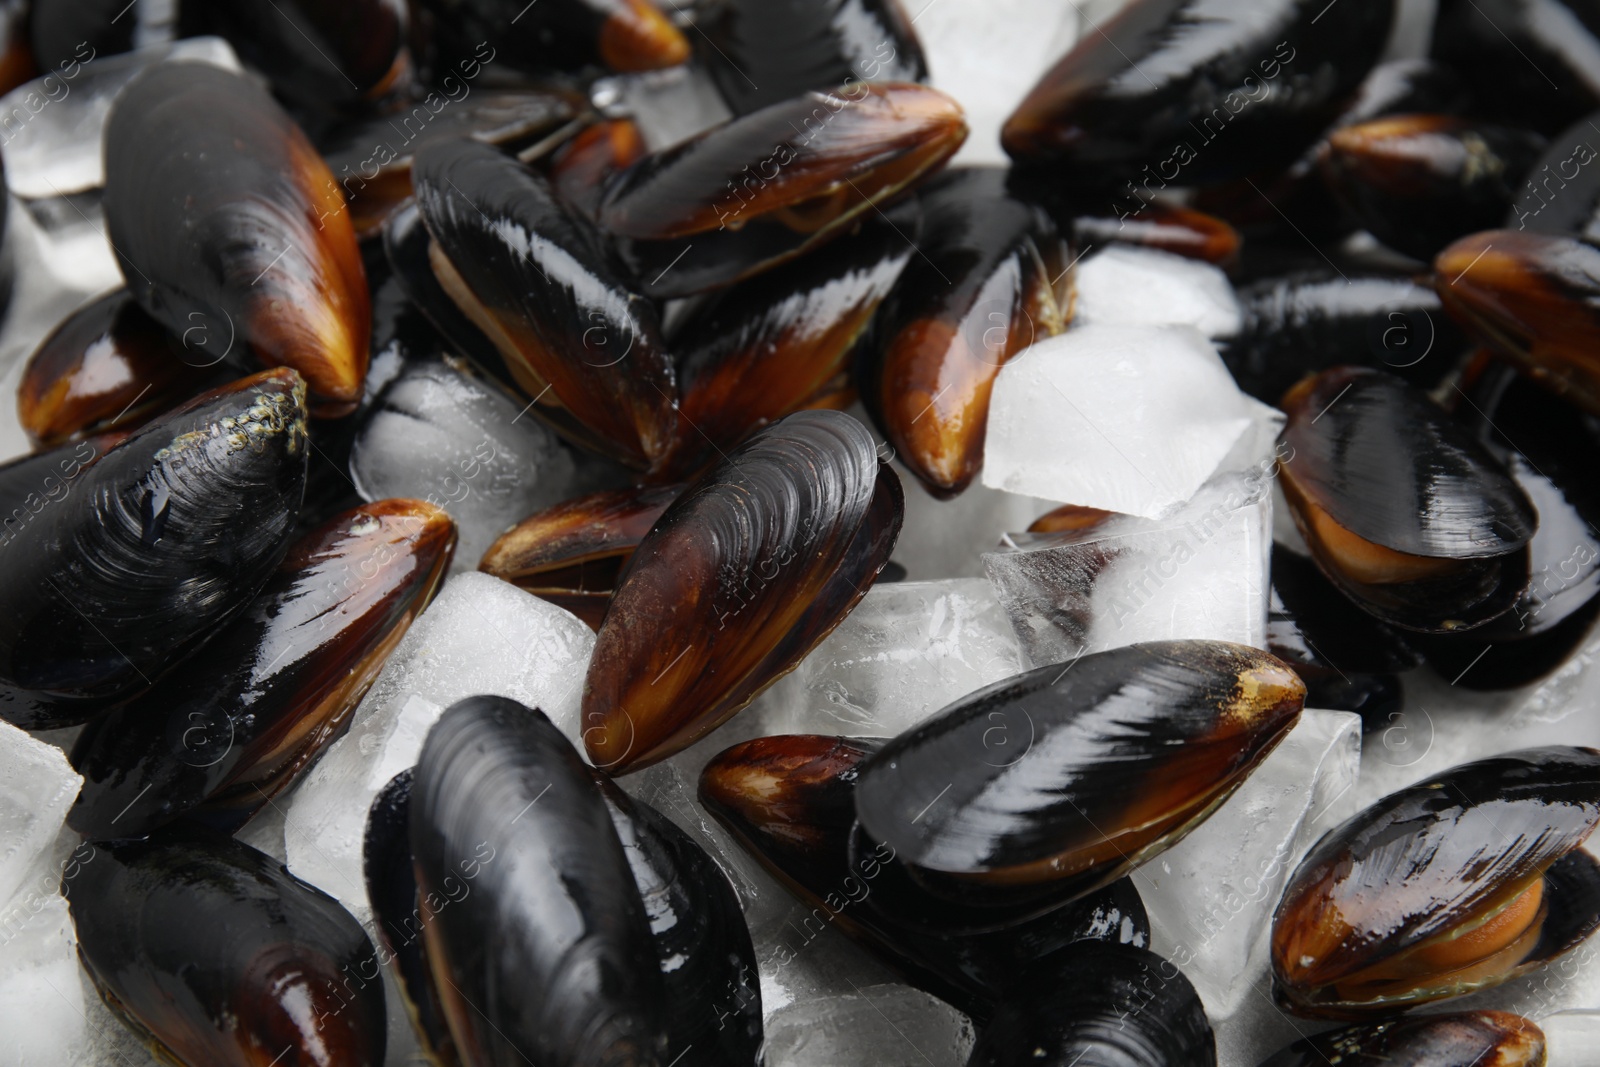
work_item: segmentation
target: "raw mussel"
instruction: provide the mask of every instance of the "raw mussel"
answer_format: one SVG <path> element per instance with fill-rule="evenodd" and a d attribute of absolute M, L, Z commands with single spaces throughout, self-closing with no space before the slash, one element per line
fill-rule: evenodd
<path fill-rule="evenodd" d="M 855 795 L 857 815 L 866 836 L 891 848 L 910 876 L 937 895 L 1022 918 L 1104 887 L 1183 837 L 1221 804 L 1298 721 L 1306 687 L 1285 664 L 1257 648 L 1212 641 L 1164 641 L 1131 645 L 1019 674 L 972 693 L 892 741 L 860 766 Z"/>
<path fill-rule="evenodd" d="M 641 541 L 684 487 L 677 485 L 600 491 L 565 501 L 523 520 L 496 540 L 483 557 L 478 569 L 514 584 L 570 611 L 598 632 L 608 608 L 619 577 Z"/>
<path fill-rule="evenodd" d="M 1545 1039 L 1542 1030 L 1528 1018 L 1502 1011 L 1478 1011 L 1419 1016 L 1351 1026 L 1298 1041 L 1263 1062 L 1260 1067 L 1326 1067 L 1329 1063 L 1347 1067 L 1380 1067 L 1397 1064 L 1426 1067 L 1545 1067 Z"/>
<path fill-rule="evenodd" d="M 95 845 L 91 855 L 76 861 L 62 882 L 74 922 L 80 959 L 108 1005 L 167 1061 L 186 1067 L 260 1067 L 269 1063 L 305 1067 L 382 1067 L 386 1042 L 385 997 L 381 983 L 361 978 L 363 971 L 375 978 L 373 947 L 359 923 L 332 898 L 296 878 L 270 856 L 211 831 L 170 831 L 150 840 Z"/>
<path fill-rule="evenodd" d="M 1600 863 L 1579 848 L 1600 821 L 1600 753 L 1584 748 L 1552 747 L 1524 750 L 1460 766 L 1383 798 L 1325 835 L 1293 873 L 1272 921 L 1271 958 L 1277 999 L 1297 1015 L 1358 1019 L 1387 1014 L 1506 982 L 1567 952 L 1600 926 Z"/>
<path fill-rule="evenodd" d="M 552 156 L 549 167 L 550 184 L 568 205 L 592 220 L 597 214 L 606 182 L 613 176 L 642 159 L 648 152 L 640 127 L 630 118 L 621 117 L 596 122 L 577 133 Z"/>
<path fill-rule="evenodd" d="M 409 826 L 426 957 L 462 1067 L 530 1062 L 545 1067 L 653 1067 L 667 1063 L 663 987 L 649 919 L 606 805 L 577 752 L 543 714 L 504 697 L 472 697 L 450 707 L 430 731 L 421 752 L 411 793 Z"/>
<path fill-rule="evenodd" d="M 1470 76 L 1478 90 L 1474 93 L 1473 110 L 1491 120 L 1530 127 L 1552 134 L 1600 106 L 1600 14 L 1585 0 L 1440 0 L 1433 32 L 1431 54 L 1438 60 Z"/>
<path fill-rule="evenodd" d="M 1509 611 L 1529 584 L 1528 546 L 1538 524 L 1533 505 L 1500 463 L 1424 394 L 1392 376 L 1370 369 L 1338 366 L 1297 385 L 1282 401 L 1288 417 L 1279 445 L 1280 484 L 1296 524 L 1323 573 L 1362 609 L 1389 624 L 1426 633 L 1449 633 L 1480 626 Z"/>
<path fill-rule="evenodd" d="M 1224 266 L 1232 265 L 1238 257 L 1241 239 L 1237 230 L 1225 220 L 1192 208 L 1162 201 L 1150 203 L 1134 214 L 1119 214 L 1115 209 L 1102 213 L 1088 210 L 1081 204 L 1070 210 L 1070 233 L 1073 243 L 1087 250 L 1099 245 L 1118 243 L 1150 248 Z"/>
<path fill-rule="evenodd" d="M 431 251 L 434 273 L 466 316 L 494 342 L 518 383 L 535 402 L 533 410 L 570 437 L 639 468 L 653 468 L 669 451 L 676 426 L 677 385 L 662 341 L 656 306 L 636 293 L 591 223 L 558 200 L 545 179 L 493 147 L 465 139 L 428 142 L 417 154 L 412 174 L 422 215 L 433 240 Z"/>
<path fill-rule="evenodd" d="M 980 1034 L 966 1067 L 1216 1067 L 1215 1037 L 1198 994 L 1178 968 L 1158 954 L 1131 945 L 1083 942 L 1053 957 L 1025 978 L 1018 993 L 1004 1003 Z"/>
<path fill-rule="evenodd" d="M 132 702 L 93 722 L 79 738 L 72 759 L 86 783 L 68 818 L 69 825 L 90 839 L 143 836 L 187 811 L 221 830 L 234 831 L 342 733 L 354 708 L 441 579 L 455 541 L 454 525 L 443 511 L 419 501 L 389 500 L 348 511 L 297 541 L 249 609 L 209 643 L 202 659 L 169 675 Z"/>
<path fill-rule="evenodd" d="M 1582 119 L 1552 138 L 1546 151 L 1527 172 L 1519 194 L 1502 224 L 1509 229 L 1568 235 L 1593 243 L 1600 239 L 1600 167 L 1591 166 L 1600 156 L 1600 111 Z"/>
<path fill-rule="evenodd" d="M 637 549 L 623 573 L 600 631 L 585 683 L 582 705 L 585 747 L 593 764 L 616 775 L 641 768 L 686 748 L 730 718 L 776 679 L 790 670 L 850 612 L 888 560 L 903 520 L 904 498 L 897 476 L 877 455 L 872 437 L 856 419 L 834 410 L 812 410 L 795 413 L 761 430 L 672 502 Z"/>
<path fill-rule="evenodd" d="M 119 95 L 106 126 L 104 207 L 110 239 L 132 296 L 194 354 L 190 361 L 207 365 L 249 351 L 266 366 L 291 366 L 306 379 L 319 414 L 346 414 L 360 397 L 369 354 L 370 302 L 361 259 L 340 188 L 308 139 L 267 93 L 245 77 L 205 64 L 163 63 L 145 73 Z"/>
<path fill-rule="evenodd" d="M 440 60 L 460 60 L 470 52 L 485 63 L 497 62 L 527 75 L 546 76 L 553 70 L 575 71 L 598 66 L 621 72 L 643 72 L 675 66 L 688 60 L 691 46 L 655 0 L 542 0 L 536 7 L 519 0 L 421 0 L 418 6 L 430 13 Z"/>
<path fill-rule="evenodd" d="M 11 576 L 0 590 L 0 686 L 42 691 L 65 700 L 123 697 L 147 687 L 241 611 L 278 566 L 290 542 L 305 483 L 307 457 L 305 385 L 296 373 L 282 368 L 258 374 L 196 398 L 139 431 L 71 480 L 62 494 L 9 532 L 7 550 Z"/>
<path fill-rule="evenodd" d="M 962 110 L 950 96 L 918 84 L 854 82 L 827 92 L 812 91 L 733 120 L 674 147 L 645 157 L 609 182 L 598 216 L 649 296 L 664 298 L 683 296 L 726 285 L 791 258 L 846 231 L 846 224 L 932 173 L 958 150 L 968 133 Z"/>

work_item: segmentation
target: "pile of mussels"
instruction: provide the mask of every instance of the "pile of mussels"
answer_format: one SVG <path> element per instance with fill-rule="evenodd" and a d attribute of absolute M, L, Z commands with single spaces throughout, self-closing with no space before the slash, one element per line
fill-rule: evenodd
<path fill-rule="evenodd" d="M 220 36 L 244 66 L 154 62 L 119 93 L 104 124 L 103 223 L 126 284 L 69 314 L 26 359 L 17 410 L 35 451 L 1 467 L 0 716 L 66 738 L 83 787 L 66 821 L 92 848 L 62 879 L 82 966 L 111 1011 L 165 1061 L 192 1066 L 383 1065 L 391 1015 L 383 983 L 347 979 L 381 958 L 429 1063 L 467 1067 L 746 1067 L 763 1062 L 762 989 L 739 898 L 715 857 L 617 781 L 697 745 L 707 747 L 698 803 L 790 891 L 901 976 L 974 1020 L 971 1067 L 1184 1067 L 1218 1062 L 1207 1010 L 1180 967 L 1154 953 L 1133 873 L 1216 813 L 1312 707 L 1360 712 L 1377 725 L 1406 699 L 1397 676 L 1421 666 L 1486 689 L 1526 685 L 1569 659 L 1600 609 L 1600 552 L 1573 557 L 1571 537 L 1600 519 L 1600 166 L 1600 11 L 1576 0 L 1439 0 L 1424 56 L 1379 62 L 1406 6 L 1390 0 L 1135 0 L 1084 31 L 1003 123 L 1008 167 L 949 165 L 970 132 L 961 102 L 931 87 L 912 17 L 894 0 L 350 0 L 214 0 L 173 4 L 8 1 L 0 88 L 146 42 L 158 7 L 168 36 Z M 1039 666 L 968 694 L 895 738 L 782 734 L 719 745 L 716 732 L 822 643 L 892 566 L 910 494 L 951 501 L 981 474 L 995 382 L 1027 346 L 1074 328 L 1078 262 L 1095 246 L 1134 245 L 1221 266 L 1237 286 L 1245 326 L 1218 346 L 1239 388 L 1282 412 L 1276 480 L 1299 539 L 1276 549 L 1266 649 L 1183 633 Z M 1269 926 L 1274 998 L 1308 1035 L 1269 1064 L 1544 1064 L 1544 1035 L 1530 1019 L 1494 1010 L 1414 1012 L 1546 967 L 1600 927 L 1600 864 L 1580 847 L 1600 821 L 1600 751 L 1560 746 L 1502 752 L 1393 792 L 1327 832 L 1290 874 Z M 475 566 L 570 612 L 594 631 L 576 744 L 539 708 L 484 694 L 451 705 L 366 815 L 365 874 L 373 927 L 233 834 L 317 764 L 449 573 L 458 536 L 449 500 L 363 499 L 350 476 L 352 450 L 402 374 L 425 364 L 467 377 L 553 430 L 598 486 L 504 530 Z M 720 96 L 726 120 L 665 146 L 598 85 L 686 65 Z M 1027 719 L 1032 744 L 1013 759 L 985 759 L 994 723 Z M 1429 352 L 1403 361 L 1372 336 L 1426 320 Z M 1077 530 L 1113 517 L 1066 500 L 1035 531 Z M 208 760 L 173 744 L 189 721 L 228 726 Z M 469 103 L 433 106 L 463 71 L 483 78 Z M 404 153 L 367 147 L 426 112 Z M 833 891 L 858 871 L 874 892 L 845 908 Z"/>

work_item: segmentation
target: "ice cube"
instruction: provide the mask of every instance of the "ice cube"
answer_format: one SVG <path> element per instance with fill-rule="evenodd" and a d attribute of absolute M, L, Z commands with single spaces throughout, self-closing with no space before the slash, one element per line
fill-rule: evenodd
<path fill-rule="evenodd" d="M 992 396 L 983 481 L 992 488 L 1155 519 L 1191 498 L 1248 431 L 1255 432 L 1263 406 L 1240 393 L 1212 344 L 1191 327 L 1088 326 L 1037 343 L 1001 369 Z"/>
<path fill-rule="evenodd" d="M 1160 521 L 1113 514 L 1088 528 L 1057 533 L 1012 535 L 1001 549 L 984 555 L 986 571 L 1033 665 L 1065 662 L 1077 656 L 1148 640 L 1207 638 L 1265 647 L 1272 521 L 1271 488 L 1265 465 L 1213 478 L 1175 514 Z"/>
<path fill-rule="evenodd" d="M 1600 1011 L 1562 1011 L 1536 1020 L 1546 1037 L 1546 1056 L 1549 1067 L 1600 1067 Z"/>
<path fill-rule="evenodd" d="M 355 713 L 348 733 L 330 748 L 288 800 L 285 827 L 289 869 L 335 897 L 365 922 L 370 915 L 362 880 L 361 851 L 366 816 L 372 799 L 394 774 L 415 764 L 427 731 L 448 706 L 470 695 L 502 695 L 541 709 L 581 749 L 579 710 L 582 683 L 595 634 L 572 614 L 488 575 L 468 572 L 449 578 L 440 594 L 406 634 Z"/>
<path fill-rule="evenodd" d="M 128 83 L 154 64 L 166 62 L 201 62 L 235 71 L 241 69 L 232 48 L 218 37 L 198 37 L 168 44 L 152 45 L 133 52 L 96 58 L 88 46 L 84 56 L 63 61 L 59 69 L 20 86 L 0 98 L 0 147 L 4 151 L 6 185 L 19 197 L 39 199 L 62 196 L 100 187 L 105 182 L 102 153 L 103 128 L 115 98 Z"/>
<path fill-rule="evenodd" d="M 842 1064 L 869 1064 L 875 1067 L 962 1067 L 967 1061 L 975 1036 L 971 1022 L 960 1012 L 930 995 L 904 985 L 884 984 L 862 987 L 848 993 L 796 1002 L 771 1013 L 766 1023 L 765 1067 L 838 1067 Z"/>
<path fill-rule="evenodd" d="M 596 82 L 590 93 L 593 102 L 607 114 L 629 115 L 636 122 L 649 150 L 656 151 L 671 146 L 727 121 L 731 113 L 705 68 L 697 63 L 660 70 L 612 77 Z"/>
<path fill-rule="evenodd" d="M 1242 326 L 1242 309 L 1227 276 L 1216 266 L 1163 251 L 1127 245 L 1111 245 L 1091 255 L 1086 254 L 1075 270 L 1074 327 L 1097 325 L 1151 326 L 1188 325 L 1213 339 L 1237 334 Z"/>
<path fill-rule="evenodd" d="M 512 524 L 564 498 L 574 471 L 571 456 L 540 421 L 499 388 L 461 372 L 446 363 L 429 363 L 411 367 L 390 387 L 353 445 L 349 468 L 358 492 L 369 501 L 393 496 L 419 498 L 444 508 L 457 521 L 459 537 L 453 571 L 473 571 L 490 544 Z"/>
<path fill-rule="evenodd" d="M 61 1067 L 84 1062 L 90 1038 L 70 916 L 64 897 L 53 891 L 17 927 L 0 930 L 0 1062 L 10 1067 Z"/>
<path fill-rule="evenodd" d="M 1270 919 L 1290 874 L 1319 836 L 1356 811 L 1355 786 L 1360 766 L 1361 719 L 1353 713 L 1307 709 L 1291 732 L 1219 809 L 1185 839 L 1132 873 L 1152 920 L 1152 947 L 1173 961 L 1193 983 L 1213 1020 L 1233 1015 L 1265 974 Z"/>
<path fill-rule="evenodd" d="M 32 883 L 54 863 L 53 848 L 61 831 L 65 815 L 75 799 L 83 782 L 59 748 L 35 739 L 21 729 L 0 720 L 0 906 L 10 901 L 22 886 Z"/>
<path fill-rule="evenodd" d="M 890 559 L 905 568 L 908 577 L 915 580 L 984 577 L 981 555 L 996 546 L 1005 533 L 1023 529 L 1056 506 L 1054 502 L 990 487 L 975 481 L 962 493 L 949 501 L 934 499 L 903 466 L 895 465 L 905 491 L 905 520 Z"/>

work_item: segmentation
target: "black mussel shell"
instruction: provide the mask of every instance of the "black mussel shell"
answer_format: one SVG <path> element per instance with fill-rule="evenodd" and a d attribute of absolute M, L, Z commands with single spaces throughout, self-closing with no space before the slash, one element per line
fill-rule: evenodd
<path fill-rule="evenodd" d="M 142 28 L 144 11 L 130 11 L 127 0 L 31 0 L 26 6 L 26 36 L 37 71 L 47 75 L 58 70 L 70 81 L 84 64 L 98 57 L 124 53 L 133 49 Z M 5 92 L 33 76 L 32 71 L 15 81 L 4 80 L 0 92 Z"/>
<path fill-rule="evenodd" d="M 1351 1026 L 1298 1041 L 1263 1062 L 1259 1067 L 1326 1067 L 1329 1063 L 1347 1067 L 1378 1067 L 1404 1063 L 1413 1067 L 1478 1067 L 1487 1063 L 1500 1067 L 1545 1067 L 1545 1038 L 1541 1029 L 1528 1018 L 1501 1011 L 1481 1010 L 1469 1012 L 1419 1016 Z"/>
<path fill-rule="evenodd" d="M 520 587 L 575 614 L 598 632 L 619 578 L 640 542 L 684 487 L 679 485 L 598 491 L 563 502 L 527 518 L 500 536 L 485 553 L 478 569 Z"/>
<path fill-rule="evenodd" d="M 1403 114 L 1376 119 L 1338 129 L 1329 136 L 1321 159 L 1322 171 L 1334 194 L 1359 223 L 1388 247 L 1427 262 L 1455 238 L 1500 224 L 1522 180 L 1544 148 L 1545 140 L 1532 132 L 1440 114 Z"/>
<path fill-rule="evenodd" d="M 193 354 L 190 361 L 205 366 L 246 350 L 267 366 L 290 366 L 305 378 L 320 415 L 346 414 L 360 397 L 367 365 L 371 310 L 361 257 L 339 186 L 307 138 L 266 92 L 245 77 L 205 64 L 163 62 L 142 75 L 119 95 L 106 125 L 104 206 L 110 239 L 133 297 Z"/>
<path fill-rule="evenodd" d="M 723 286 L 778 264 L 845 232 L 846 226 L 940 167 L 963 143 L 968 130 L 959 104 L 939 91 L 915 83 L 852 83 L 827 92 L 811 91 L 731 121 L 672 148 L 645 157 L 610 181 L 597 216 L 648 295 L 661 298 L 684 296 Z"/>
<path fill-rule="evenodd" d="M 827 90 L 855 80 L 917 82 L 927 79 L 927 66 L 913 25 L 899 0 L 814 0 L 804 3 L 774 3 L 769 0 L 725 0 L 698 21 L 697 49 L 720 93 L 736 115 L 747 114 L 809 90 Z M 759 86 L 745 75 L 755 71 Z"/>
<path fill-rule="evenodd" d="M 1440 0 L 1434 27 L 1431 54 L 1435 59 L 1467 75 L 1475 87 L 1473 111 L 1493 121 L 1555 133 L 1600 106 L 1600 14 L 1585 0 Z"/>
<path fill-rule="evenodd" d="M 1578 944 L 1600 925 L 1600 863 L 1579 848 L 1600 821 L 1600 753 L 1584 748 L 1551 747 L 1525 750 L 1457 767 L 1377 801 L 1324 836 L 1293 873 L 1272 921 L 1271 957 L 1278 1000 L 1299 1015 L 1362 1019 L 1496 985 L 1542 965 Z"/>
<path fill-rule="evenodd" d="M 1070 316 L 1066 277 L 1070 257 L 1047 213 L 1007 195 L 1005 172 L 998 168 L 959 168 L 940 175 L 918 192 L 924 223 L 916 245 L 920 254 L 911 259 L 880 311 L 859 366 L 862 396 L 899 457 L 934 496 L 947 497 L 962 492 L 981 471 L 991 391 L 1002 366 L 1023 349 L 1064 329 Z"/>
<path fill-rule="evenodd" d="M 455 526 L 444 512 L 420 501 L 388 500 L 350 510 L 297 541 L 249 609 L 209 643 L 204 657 L 169 675 L 138 698 L 95 722 L 78 738 L 72 761 L 86 781 L 67 822 L 86 838 L 139 837 L 186 813 L 231 833 L 286 786 L 346 729 L 350 714 L 441 579 L 454 548 Z"/>
<path fill-rule="evenodd" d="M 1499 461 L 1422 393 L 1395 377 L 1367 368 L 1336 367 L 1295 386 L 1281 404 L 1290 416 L 1278 443 L 1279 480 L 1295 521 L 1322 572 L 1359 607 L 1391 625 L 1427 633 L 1449 633 L 1477 627 L 1509 611 L 1529 584 L 1528 547 L 1538 523 L 1534 507 Z"/>
<path fill-rule="evenodd" d="M 1136 213 L 1120 214 L 1114 205 L 1103 213 L 1087 210 L 1088 205 L 1080 205 L 1069 221 L 1072 243 L 1087 250 L 1100 245 L 1117 243 L 1149 248 L 1223 266 L 1230 266 L 1238 257 L 1241 241 L 1240 233 L 1225 220 L 1192 208 L 1165 202 L 1152 202 Z"/>
<path fill-rule="evenodd" d="M 1109 173 L 1137 194 L 1136 180 L 1150 193 L 1171 183 L 1202 185 L 1289 163 L 1329 125 L 1380 55 L 1396 8 L 1391 0 L 1328 8 L 1315 0 L 1274 0 L 1248 5 L 1217 5 L 1206 0 L 1137 0 L 1082 37 L 1076 47 L 1047 72 L 1004 125 L 1001 142 L 1013 160 L 1048 165 L 1065 176 L 1100 181 Z"/>
<path fill-rule="evenodd" d="M 481 65 L 499 64 L 523 73 L 543 77 L 553 70 L 574 71 L 601 66 L 623 73 L 648 71 L 677 66 L 691 57 L 687 39 L 654 0 L 541 0 L 536 8 L 518 0 L 421 0 L 420 6 L 433 16 L 435 43 L 443 60 L 454 60 L 457 69 L 475 71 Z"/>
<path fill-rule="evenodd" d="M 427 958 L 457 1050 L 465 1064 L 529 1062 L 556 1067 L 614 1064 L 620 1067 L 657 1067 L 665 1044 L 664 995 L 648 916 L 605 803 L 576 751 L 542 713 L 501 697 L 480 696 L 459 702 L 445 711 L 424 742 L 411 795 L 410 832 Z"/>
<path fill-rule="evenodd" d="M 1600 157 L 1600 111 L 1582 119 L 1552 138 L 1546 151 L 1529 169 L 1503 224 L 1506 228 L 1572 236 L 1593 244 L 1600 240 L 1600 166 L 1593 165 Z"/>
<path fill-rule="evenodd" d="M 1216 1067 L 1215 1038 L 1197 992 L 1175 965 L 1153 952 L 1127 945 L 1086 942 L 1060 953 L 1030 975 L 1017 995 L 1007 1000 L 980 1034 L 966 1067 Z"/>
<path fill-rule="evenodd" d="M 631 118 L 621 117 L 599 121 L 578 132 L 555 153 L 550 161 L 549 176 L 552 187 L 567 205 L 591 220 L 597 216 L 605 185 L 613 176 L 644 158 L 648 151 L 638 125 Z"/>
<path fill-rule="evenodd" d="M 372 945 L 359 923 L 332 898 L 298 879 L 268 855 L 210 831 L 167 832 L 147 841 L 95 845 L 90 856 L 77 861 L 63 884 L 75 927 L 79 956 L 110 1008 L 175 1063 L 193 1067 L 257 1067 L 268 1062 L 382 1067 L 386 1040 L 385 998 Z"/>
<path fill-rule="evenodd" d="M 1035 914 L 1109 884 L 1183 837 L 1220 805 L 1298 721 L 1306 687 L 1286 665 L 1261 650 L 1217 641 L 1166 641 L 1132 645 L 1017 675 L 970 694 L 897 738 L 861 765 L 855 793 L 857 815 L 868 837 L 890 847 L 911 876 L 934 894 L 979 907 L 1004 908 L 1014 918 Z M 1000 735 L 1032 739 L 1018 754 L 1014 741 L 1002 751 L 990 743 Z"/>
<path fill-rule="evenodd" d="M 654 305 L 636 293 L 592 224 L 557 200 L 546 179 L 491 146 L 460 139 L 428 142 L 417 154 L 413 178 L 423 219 L 434 241 L 433 270 L 462 311 L 495 343 L 520 386 L 536 401 L 534 408 L 559 430 L 632 466 L 652 469 L 669 451 L 676 426 L 677 387 Z"/>
<path fill-rule="evenodd" d="M 598 773 L 595 778 L 629 862 L 653 931 L 666 998 L 663 1007 L 669 1035 L 664 1061 L 680 1067 L 752 1067 L 759 1063 L 763 1034 L 761 999 L 755 951 L 735 889 L 715 862 L 682 830 L 647 804 L 632 799 L 604 776 Z"/>
<path fill-rule="evenodd" d="M 9 578 L 0 588 L 0 685 L 72 699 L 117 698 L 147 687 L 242 611 L 278 565 L 287 549 L 304 489 L 307 461 L 305 386 L 297 373 L 283 368 L 259 374 L 197 398 L 145 427 L 66 484 L 69 490 L 28 519 L 7 543 Z"/>
<path fill-rule="evenodd" d="M 754 856 L 812 910 L 818 922 L 833 924 L 894 967 L 911 982 L 977 1019 L 984 1020 L 1030 966 L 1082 939 L 1101 939 L 1148 946 L 1150 925 L 1137 891 L 1126 878 L 1078 902 L 1036 917 L 984 929 L 995 917 L 932 896 L 904 875 L 891 850 L 858 834 L 852 790 L 860 762 L 883 746 L 883 740 L 800 735 L 759 738 L 724 751 L 707 764 L 700 781 L 700 797 L 707 810 Z"/>
<path fill-rule="evenodd" d="M 852 417 L 830 409 L 797 412 L 761 430 L 673 501 L 638 547 L 619 581 L 587 672 L 582 703 L 585 746 L 592 763 L 614 774 L 637 770 L 687 748 L 738 712 L 777 678 L 789 671 L 850 612 L 887 561 L 903 521 L 904 501 L 898 477 L 878 456 L 869 431 Z"/>

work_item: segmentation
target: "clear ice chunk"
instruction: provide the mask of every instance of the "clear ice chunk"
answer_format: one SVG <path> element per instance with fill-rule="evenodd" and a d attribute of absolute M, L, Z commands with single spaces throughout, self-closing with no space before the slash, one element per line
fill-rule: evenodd
<path fill-rule="evenodd" d="M 1546 1035 L 1546 1063 L 1551 1067 L 1600 1067 L 1600 1011 L 1561 1011 L 1535 1021 Z"/>
<path fill-rule="evenodd" d="M 661 70 L 614 76 L 597 81 L 591 90 L 592 102 L 607 115 L 628 115 L 638 125 L 648 148 L 654 152 L 667 148 L 727 121 L 732 115 L 706 69 L 698 64 L 687 64 Z"/>
<path fill-rule="evenodd" d="M 349 732 L 328 750 L 289 798 L 284 828 L 289 867 L 295 874 L 331 894 L 365 922 L 370 916 L 362 877 L 361 852 L 366 816 L 372 799 L 393 775 L 415 763 L 428 730 L 448 706 L 471 695 L 504 695 L 541 710 L 580 747 L 579 706 L 583 679 L 595 634 L 572 614 L 489 575 L 469 571 L 450 578 L 437 598 L 412 626 L 355 712 Z"/>
<path fill-rule="evenodd" d="M 967 1017 L 933 996 L 903 985 L 886 984 L 859 988 L 852 992 L 797 1002 L 772 1013 L 766 1021 L 765 1067 L 837 1067 L 844 1064 L 870 1064 L 879 1067 L 962 1067 L 967 1061 L 976 1034 Z"/>
<path fill-rule="evenodd" d="M 942 579 L 984 577 L 982 554 L 994 547 L 1007 532 L 1023 529 L 1057 505 L 1053 502 L 989 487 L 976 480 L 957 497 L 944 501 L 932 497 L 902 465 L 894 465 L 904 487 L 905 520 L 890 559 L 905 568 L 908 577 L 917 581 Z"/>
<path fill-rule="evenodd" d="M 52 892 L 21 924 L 0 930 L 0 1062 L 10 1067 L 62 1067 L 84 1063 L 91 1036 L 68 906 L 59 892 Z"/>
<path fill-rule="evenodd" d="M 1239 391 L 1213 346 L 1192 327 L 1090 326 L 1085 326 L 1035 344 L 1001 369 L 992 396 L 983 481 L 994 489 L 1155 519 L 1191 498 L 1248 432 L 1255 433 L 1267 408 Z"/>
<path fill-rule="evenodd" d="M 495 385 L 459 372 L 446 363 L 423 363 L 407 370 L 388 390 L 355 441 L 350 460 L 351 475 L 358 492 L 368 501 L 397 496 L 424 499 L 447 510 L 459 526 L 453 572 L 474 570 L 491 543 L 512 524 L 565 497 L 575 469 L 570 453 L 561 447 L 552 432 Z"/>
<path fill-rule="evenodd" d="M 1152 947 L 1180 968 L 1197 989 L 1211 1019 L 1233 1016 L 1265 973 L 1270 920 L 1287 880 L 1300 860 L 1322 834 L 1355 812 L 1361 749 L 1361 719 L 1355 713 L 1307 709 L 1291 732 L 1218 810 L 1186 838 L 1134 872 L 1133 878 L 1152 920 Z"/>
<path fill-rule="evenodd" d="M 1126 245 L 1111 245 L 1082 259 L 1074 273 L 1076 296 L 1073 319 L 1075 326 L 1104 325 L 1147 326 L 1191 326 L 1210 338 L 1226 337 L 1240 332 L 1243 312 L 1227 276 L 1217 266 L 1159 250 Z"/>
<path fill-rule="evenodd" d="M 83 783 L 59 748 L 34 738 L 21 729 L 0 720 L 0 907 L 10 901 L 20 889 L 33 883 L 55 863 L 54 850 L 66 814 Z"/>

